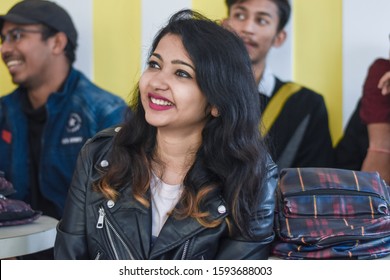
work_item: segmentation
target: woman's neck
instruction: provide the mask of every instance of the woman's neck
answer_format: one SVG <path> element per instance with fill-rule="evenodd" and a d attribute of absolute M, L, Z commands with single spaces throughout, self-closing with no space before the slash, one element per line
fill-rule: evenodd
<path fill-rule="evenodd" d="M 180 137 L 165 134 L 160 131 L 157 134 L 156 162 L 153 163 L 152 167 L 156 175 L 167 184 L 179 184 L 183 182 L 184 178 L 195 159 L 196 154 L 201 142 L 201 135 L 195 133 L 185 136 L 181 135 Z"/>

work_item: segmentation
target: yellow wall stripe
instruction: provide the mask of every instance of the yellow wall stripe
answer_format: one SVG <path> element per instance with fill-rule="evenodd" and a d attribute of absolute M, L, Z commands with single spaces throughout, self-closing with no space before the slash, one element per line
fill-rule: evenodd
<path fill-rule="evenodd" d="M 192 0 L 192 9 L 202 13 L 205 16 L 210 18 L 211 19 L 216 20 L 220 20 L 227 17 L 227 9 L 225 4 L 225 0 L 212 0 L 214 1 L 206 0 Z"/>
<path fill-rule="evenodd" d="M 11 92 L 16 87 L 12 82 L 11 76 L 10 75 L 3 61 L 0 61 L 0 96 L 6 95 L 7 94 Z M 0 13 L 1 15 L 6 14 L 9 9 L 15 4 L 20 1 L 16 0 L 1 0 Z"/>
<path fill-rule="evenodd" d="M 294 81 L 302 84 L 324 95 L 328 110 L 330 121 L 330 127 L 334 145 L 341 136 L 342 130 L 342 1 L 338 0 L 329 0 L 325 1 L 321 0 L 294 0 L 293 23 L 293 31 L 294 35 L 293 50 L 294 67 L 293 71 Z"/>
<path fill-rule="evenodd" d="M 93 13 L 94 17 L 94 80 L 98 85 L 123 97 L 127 102 L 140 74 L 141 56 L 141 0 L 115 0 L 115 6 L 112 1 L 102 0 L 94 0 L 94 9 Z"/>

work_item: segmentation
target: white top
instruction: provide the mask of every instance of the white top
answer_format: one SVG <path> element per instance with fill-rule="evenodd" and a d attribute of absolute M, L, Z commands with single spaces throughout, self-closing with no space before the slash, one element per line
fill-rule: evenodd
<path fill-rule="evenodd" d="M 183 188 L 181 184 L 175 185 L 171 185 L 167 184 L 160 179 L 153 173 L 150 185 L 151 191 L 152 213 L 152 236 L 157 237 L 161 230 L 168 217 L 168 213 L 170 213 L 177 203 L 181 195 Z"/>

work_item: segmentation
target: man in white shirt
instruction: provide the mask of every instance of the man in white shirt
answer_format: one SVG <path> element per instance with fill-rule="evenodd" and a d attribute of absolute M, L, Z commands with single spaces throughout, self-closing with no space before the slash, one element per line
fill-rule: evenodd
<path fill-rule="evenodd" d="M 280 168 L 295 167 L 328 167 L 333 165 L 333 150 L 328 121 L 328 114 L 323 97 L 314 91 L 292 82 L 287 83 L 280 80 L 267 70 L 266 63 L 266 57 L 272 47 L 279 47 L 284 43 L 287 34 L 284 28 L 288 21 L 291 9 L 288 0 L 225 0 L 228 8 L 228 18 L 224 20 L 223 24 L 242 38 L 246 46 L 252 63 L 253 71 L 261 97 L 262 105 L 263 135 L 267 136 L 271 155 Z"/>

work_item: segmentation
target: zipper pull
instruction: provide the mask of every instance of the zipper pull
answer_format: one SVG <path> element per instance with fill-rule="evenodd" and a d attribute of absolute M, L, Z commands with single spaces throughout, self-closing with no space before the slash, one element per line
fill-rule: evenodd
<path fill-rule="evenodd" d="M 96 228 L 103 228 L 105 213 L 104 209 L 102 208 L 104 207 L 100 207 L 99 210 L 99 215 L 97 223 Z"/>
<path fill-rule="evenodd" d="M 185 260 L 187 257 L 188 246 L 190 241 L 190 239 L 188 239 L 187 241 L 186 239 L 184 246 L 182 255 L 181 260 Z"/>

